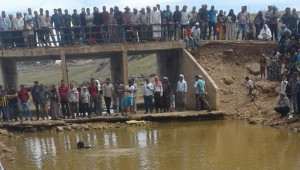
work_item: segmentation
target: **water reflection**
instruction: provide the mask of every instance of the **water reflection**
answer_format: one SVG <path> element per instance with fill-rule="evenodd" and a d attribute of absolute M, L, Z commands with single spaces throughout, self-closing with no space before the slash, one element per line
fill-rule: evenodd
<path fill-rule="evenodd" d="M 257 126 L 252 126 L 246 125 L 240 122 L 224 121 L 217 121 L 215 122 L 170 123 L 149 127 L 131 127 L 125 128 L 94 131 L 87 131 L 56 133 L 44 133 L 25 134 L 23 138 L 13 138 L 8 142 L 11 146 L 15 146 L 18 152 L 14 155 L 17 160 L 8 164 L 2 163 L 9 169 L 86 169 L 128 169 L 132 170 L 139 169 L 250 169 L 296 169 L 300 167 L 300 135 L 279 130 Z M 93 148 L 80 150 L 76 149 L 76 143 L 80 140 L 84 141 L 85 145 L 91 144 Z"/>

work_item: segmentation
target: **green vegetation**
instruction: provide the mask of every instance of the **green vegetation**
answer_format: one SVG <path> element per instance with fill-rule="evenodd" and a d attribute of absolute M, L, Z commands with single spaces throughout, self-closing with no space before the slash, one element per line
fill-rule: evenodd
<path fill-rule="evenodd" d="M 69 81 L 75 81 L 79 83 L 89 79 L 89 78 L 94 77 L 103 81 L 108 77 L 110 77 L 110 64 L 107 65 L 97 73 L 96 70 L 101 62 L 98 60 L 93 61 L 95 62 L 91 62 L 85 65 L 83 64 L 77 65 L 79 64 L 68 64 L 69 76 Z M 38 80 L 42 84 L 48 85 L 53 84 L 59 84 L 62 77 L 61 70 L 56 68 L 57 69 L 34 72 L 20 73 L 19 76 L 19 83 L 24 84 L 30 86 L 32 85 L 34 80 Z M 133 75 L 139 77 L 142 75 L 147 75 L 151 74 L 156 73 L 156 55 L 148 55 L 143 58 L 133 59 L 129 62 L 129 75 Z M 141 84 L 143 80 L 138 79 L 136 83 Z M 45 65 L 46 68 L 49 65 Z"/>

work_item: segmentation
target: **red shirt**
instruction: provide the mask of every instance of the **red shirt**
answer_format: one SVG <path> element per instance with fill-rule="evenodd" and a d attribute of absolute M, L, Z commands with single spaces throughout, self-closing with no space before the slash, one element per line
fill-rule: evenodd
<path fill-rule="evenodd" d="M 94 86 L 90 85 L 88 88 L 88 90 L 90 94 L 91 97 L 97 97 L 98 95 L 98 89 L 97 85 L 92 85 Z"/>
<path fill-rule="evenodd" d="M 20 101 L 24 103 L 28 101 L 29 97 L 28 92 L 24 89 L 23 89 L 18 92 L 18 96 L 20 100 Z"/>
<path fill-rule="evenodd" d="M 59 94 L 61 99 L 68 99 L 68 86 L 60 86 L 59 89 Z"/>

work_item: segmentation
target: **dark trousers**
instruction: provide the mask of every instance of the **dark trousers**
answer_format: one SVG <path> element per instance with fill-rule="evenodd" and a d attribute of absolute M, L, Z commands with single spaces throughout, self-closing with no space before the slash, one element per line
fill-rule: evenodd
<path fill-rule="evenodd" d="M 35 111 L 37 119 L 38 121 L 40 113 L 39 112 L 39 102 L 38 101 L 34 101 Z"/>
<path fill-rule="evenodd" d="M 255 38 L 257 41 L 258 38 L 258 34 L 259 36 L 261 29 L 262 31 L 263 25 L 263 24 L 255 24 L 256 32 Z"/>
<path fill-rule="evenodd" d="M 12 46 L 11 40 L 11 36 L 12 36 L 10 31 L 2 31 L 4 32 L 0 32 L 1 47 L 6 48 L 4 47 Z"/>
<path fill-rule="evenodd" d="M 276 24 L 270 24 L 269 27 L 271 31 L 272 37 L 271 41 L 272 40 L 273 41 L 274 36 L 276 41 L 277 40 L 278 40 L 277 34 L 278 32 L 278 25 Z"/>
<path fill-rule="evenodd" d="M 19 119 L 22 120 L 22 118 L 20 114 L 19 115 L 18 107 L 18 103 L 9 103 L 8 106 L 9 108 L 9 112 L 10 116 L 9 117 L 11 121 L 13 118 L 17 121 L 17 117 L 21 118 Z"/>
<path fill-rule="evenodd" d="M 145 113 L 148 113 L 149 109 L 151 114 L 153 110 L 153 108 L 152 95 L 150 96 L 144 96 L 144 103 Z"/>
<path fill-rule="evenodd" d="M 97 95 L 96 97 L 90 97 L 90 109 L 88 113 L 89 113 L 90 116 L 91 111 L 94 110 L 94 113 L 97 115 L 101 114 L 100 115 L 101 117 L 102 113 L 102 110 L 100 106 L 101 103 L 99 103 L 99 99 Z M 94 109 L 91 108 L 95 107 L 94 108 Z"/>
<path fill-rule="evenodd" d="M 213 28 L 214 39 L 216 35 L 216 26 L 215 22 L 210 22 L 208 23 L 209 31 L 209 40 L 211 36 L 211 32 Z"/>
<path fill-rule="evenodd" d="M 201 22 L 201 38 L 204 40 L 208 39 L 207 38 L 207 34 L 208 22 Z"/>
<path fill-rule="evenodd" d="M 201 110 L 201 100 L 199 94 L 196 94 L 196 105 L 195 109 L 197 110 Z"/>
<path fill-rule="evenodd" d="M 88 103 L 80 103 L 82 104 L 82 108 L 83 118 L 87 112 L 88 114 L 89 112 L 89 108 Z"/>
<path fill-rule="evenodd" d="M 16 46 L 19 47 L 24 46 L 24 42 L 23 31 L 14 31 L 13 33 L 12 31 L 12 36 L 14 40 Z"/>
<path fill-rule="evenodd" d="M 297 109 L 298 113 L 296 114 L 300 114 L 300 93 L 298 91 L 297 96 L 297 100 L 296 98 L 297 104 Z"/>
<path fill-rule="evenodd" d="M 109 115 L 110 113 L 111 99 L 110 97 L 106 97 L 104 96 L 105 103 L 107 112 Z"/>
<path fill-rule="evenodd" d="M 286 116 L 287 114 L 290 110 L 290 108 L 288 107 L 275 107 L 274 110 L 280 114 L 282 115 L 280 116 Z"/>
<path fill-rule="evenodd" d="M 164 110 L 164 112 L 169 111 L 170 105 L 170 100 L 169 95 L 165 94 L 164 94 L 162 98 L 162 106 Z"/>
<path fill-rule="evenodd" d="M 61 99 L 61 104 L 63 117 L 68 116 L 69 117 L 70 116 L 69 105 L 68 100 L 66 99 Z"/>
<path fill-rule="evenodd" d="M 161 113 L 162 111 L 162 104 L 160 92 L 155 92 L 154 94 L 154 98 L 155 104 L 156 112 L 158 112 L 158 108 L 160 108 Z"/>
<path fill-rule="evenodd" d="M 63 29 L 64 36 L 65 44 L 72 44 L 72 41 L 71 28 L 63 28 Z"/>
<path fill-rule="evenodd" d="M 74 118 L 75 113 L 76 113 L 76 117 L 78 117 L 79 116 L 78 111 L 78 103 L 76 102 L 71 102 L 69 103 L 70 107 L 70 110 L 72 118 Z"/>

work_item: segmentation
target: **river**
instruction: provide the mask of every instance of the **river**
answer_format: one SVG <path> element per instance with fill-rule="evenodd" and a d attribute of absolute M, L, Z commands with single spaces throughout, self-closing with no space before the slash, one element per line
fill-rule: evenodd
<path fill-rule="evenodd" d="M 241 121 L 224 120 L 226 121 L 219 121 L 183 122 L 159 123 L 155 126 L 139 127 L 128 127 L 116 129 L 61 132 L 47 132 L 25 133 L 16 138 L 9 138 L 6 144 L 16 152 L 13 155 L 16 161 L 6 162 L 2 164 L 9 170 L 32 170 L 36 169 L 51 170 L 86 170 L 104 170 L 108 169 L 115 170 L 142 170 L 146 169 L 175 170 L 252 170 L 296 170 L 300 169 L 300 135 L 289 131 L 260 126 L 253 126 Z M 91 143 L 92 149 L 76 149 L 76 144 L 78 140 L 84 141 L 86 145 Z"/>

